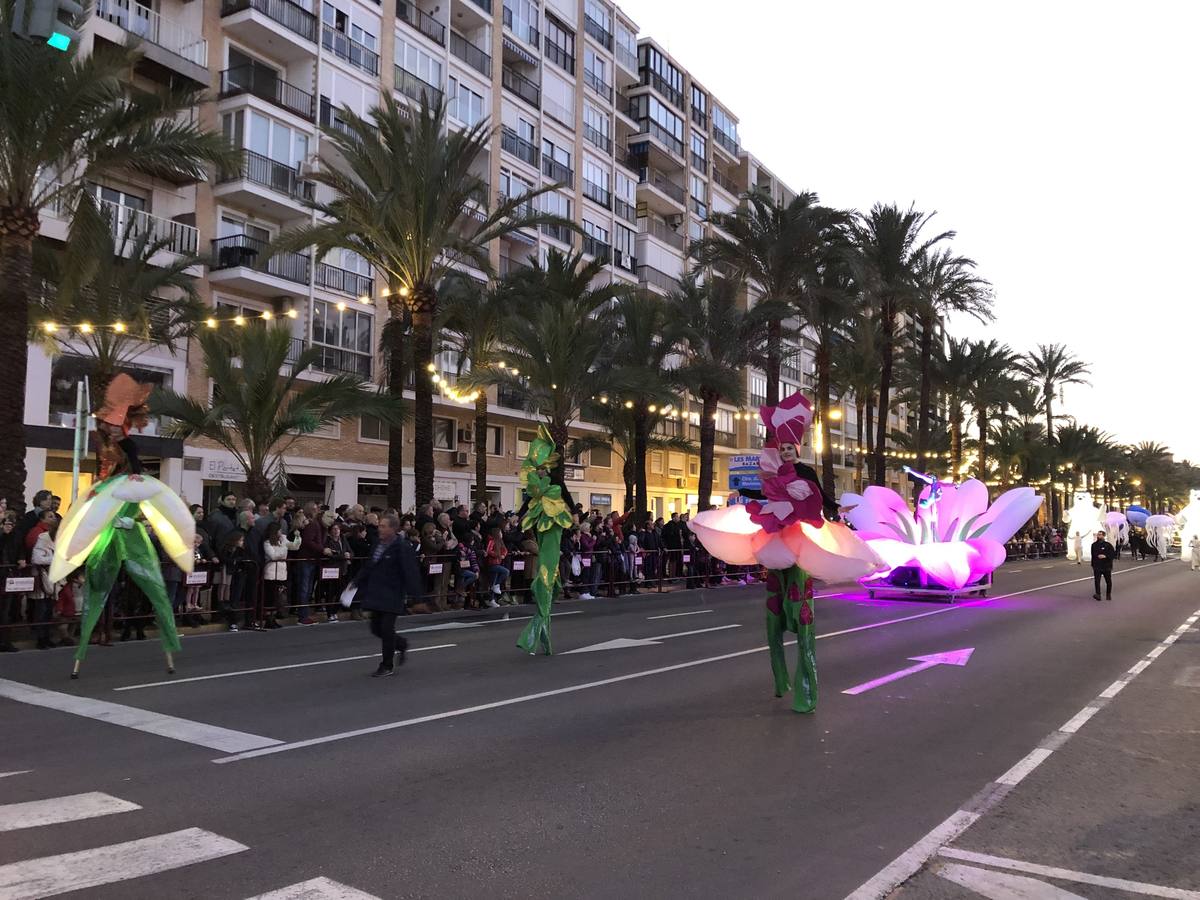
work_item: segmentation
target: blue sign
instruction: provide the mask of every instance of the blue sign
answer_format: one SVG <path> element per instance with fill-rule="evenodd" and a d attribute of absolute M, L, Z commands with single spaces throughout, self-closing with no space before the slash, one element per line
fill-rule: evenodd
<path fill-rule="evenodd" d="M 761 480 L 759 475 L 756 470 L 754 473 L 745 473 L 735 474 L 731 473 L 729 476 L 729 486 L 730 490 L 739 490 L 744 489 L 757 490 L 761 490 Z"/>

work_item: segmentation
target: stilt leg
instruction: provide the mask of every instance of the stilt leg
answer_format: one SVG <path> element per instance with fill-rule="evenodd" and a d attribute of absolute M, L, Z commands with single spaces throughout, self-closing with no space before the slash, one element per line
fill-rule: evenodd
<path fill-rule="evenodd" d="M 71 679 L 78 679 L 81 666 L 81 659 L 75 659 L 74 662 L 73 669 L 71 673 Z"/>
<path fill-rule="evenodd" d="M 812 586 L 810 581 L 805 577 L 801 590 L 801 602 L 797 615 L 798 622 L 797 633 L 798 662 L 795 686 L 793 710 L 803 713 L 812 713 L 816 709 L 818 688 L 815 654 L 815 637 Z"/>
<path fill-rule="evenodd" d="M 770 660 L 774 681 L 776 697 L 783 697 L 791 686 L 784 649 L 783 622 L 781 617 L 768 610 L 766 618 L 766 628 Z"/>
<path fill-rule="evenodd" d="M 166 659 L 167 665 L 167 670 L 168 674 L 173 674 L 175 671 L 173 660 L 173 654 L 169 651 L 164 651 Z"/>

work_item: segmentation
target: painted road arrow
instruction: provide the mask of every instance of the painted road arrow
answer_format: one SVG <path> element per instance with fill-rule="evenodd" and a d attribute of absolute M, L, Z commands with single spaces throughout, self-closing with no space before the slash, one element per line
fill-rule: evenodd
<path fill-rule="evenodd" d="M 667 639 L 724 630 L 742 627 L 737 624 L 731 624 L 709 628 L 656 636 L 644 639 L 618 638 L 564 652 L 558 655 L 566 655 L 616 649 L 656 645 Z"/>
<path fill-rule="evenodd" d="M 956 650 L 908 658 L 918 664 L 844 690 L 844 694 L 857 695 L 908 676 L 939 665 L 965 666 L 974 652 L 974 648 L 965 648 Z"/>

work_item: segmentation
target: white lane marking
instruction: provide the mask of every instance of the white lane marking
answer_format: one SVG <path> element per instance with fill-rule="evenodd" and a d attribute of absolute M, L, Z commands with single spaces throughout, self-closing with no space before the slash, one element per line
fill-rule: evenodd
<path fill-rule="evenodd" d="M 76 715 L 226 752 L 239 752 L 281 743 L 274 739 L 105 701 L 47 690 L 5 679 L 0 679 L 0 697 Z"/>
<path fill-rule="evenodd" d="M 1126 686 L 1127 682 L 1123 679 L 1119 679 L 1099 694 L 1099 698 L 1106 699 L 1110 699 L 1115 696 Z"/>
<path fill-rule="evenodd" d="M 17 771 L 0 772 L 0 778 L 15 776 L 32 773 L 35 770 L 21 770 Z"/>
<path fill-rule="evenodd" d="M 114 688 L 117 692 L 211 680 L 294 669 L 375 658 L 379 657 L 379 651 L 374 653 L 330 659 L 236 671 L 131 685 Z M 409 648 L 408 653 L 457 647 L 455 643 L 413 648 Z"/>
<path fill-rule="evenodd" d="M 325 877 L 319 877 L 248 898 L 246 900 L 380 900 L 380 898 Z"/>
<path fill-rule="evenodd" d="M 647 620 L 655 620 L 712 613 L 712 609 L 703 610 L 675 613 L 647 617 Z"/>
<path fill-rule="evenodd" d="M 1059 728 L 1060 732 L 1072 734 L 1078 731 L 1080 727 L 1099 711 L 1100 707 L 1088 705 L 1081 710 Z"/>
<path fill-rule="evenodd" d="M 1131 675 L 1135 675 L 1139 674 L 1147 668 L 1151 664 L 1153 660 L 1147 659 L 1143 659 L 1130 668 L 1127 672 Z"/>
<path fill-rule="evenodd" d="M 1037 748 L 1031 752 L 1009 770 L 997 779 L 997 783 L 1015 786 L 1052 754 L 1051 749 Z"/>
<path fill-rule="evenodd" d="M 31 900 L 133 879 L 249 850 L 245 845 L 198 828 L 190 828 L 174 832 L 87 850 L 27 860 L 0 867 L 0 896 L 7 900 Z"/>
<path fill-rule="evenodd" d="M 1055 567 L 1051 564 L 1052 565 L 1043 565 L 1039 567 L 1042 569 L 1051 569 Z"/>
<path fill-rule="evenodd" d="M 506 623 L 525 621 L 533 618 L 533 616 L 524 616 L 512 617 L 506 616 L 502 618 L 472 622 L 450 622 L 398 630 L 396 634 L 401 634 L 430 631 L 449 630 L 467 628 L 473 628 Z M 571 615 L 583 614 L 584 610 L 571 610 L 552 613 L 552 618 Z"/>
<path fill-rule="evenodd" d="M 1024 570 L 1009 570 L 1009 574 L 1022 574 Z"/>
<path fill-rule="evenodd" d="M 1131 893 L 1177 900 L 1200 900 L 1200 891 L 1182 889 L 1081 872 L 953 848 L 943 848 L 938 853 L 943 857 L 1062 880 L 1121 890 Z"/>
<path fill-rule="evenodd" d="M 663 640 L 679 637 L 738 628 L 742 627 L 739 623 L 671 634 L 661 635 L 640 639 L 618 638 L 595 644 L 577 648 L 562 653 L 559 655 L 568 655 L 595 652 L 607 650 L 660 645 Z"/>
<path fill-rule="evenodd" d="M 138 805 L 98 791 L 47 799 L 0 805 L 0 832 L 4 832 L 93 818 L 141 809 Z"/>
<path fill-rule="evenodd" d="M 726 630 L 743 627 L 739 624 L 730 624 L 728 625 L 718 626 L 676 633 L 652 636 L 644 640 L 664 640 L 673 638 Z"/>
<path fill-rule="evenodd" d="M 897 886 L 917 872 L 944 845 L 957 838 L 985 813 L 995 807 L 1006 795 L 1007 790 L 993 791 L 976 809 L 970 811 L 961 809 L 918 841 L 875 876 L 847 897 L 846 900 L 882 900 Z M 1029 770 L 1021 774 L 1022 779 L 1053 753 L 1047 749 L 1044 756 L 1029 765 Z M 1069 732 L 1057 746 L 1060 750 L 1072 736 Z M 1018 767 L 1035 755 L 1036 750 L 1019 763 Z M 1126 682 L 1131 682 L 1137 675 L 1126 677 Z M 1095 706 L 1098 701 L 1094 700 L 1088 706 Z M 956 831 L 954 823 L 961 825 Z M 1193 615 L 1200 616 L 1200 609 Z M 1152 567 L 1156 563 L 1139 569 Z M 1105 691 L 1112 690 L 1115 684 Z"/>
<path fill-rule="evenodd" d="M 915 874 L 938 849 L 964 832 L 980 817 L 978 813 L 959 810 L 936 827 L 882 870 L 846 898 L 846 900 L 876 900 L 885 896 L 897 886 Z"/>
<path fill-rule="evenodd" d="M 1168 645 L 1164 643 L 1157 646 L 1150 651 L 1147 655 L 1147 659 L 1155 659 L 1164 652 Z"/>
<path fill-rule="evenodd" d="M 342 740 L 469 714 L 570 693 L 741 657 L 766 651 L 767 645 L 691 661 L 572 686 L 429 715 L 295 742 L 239 752 L 212 760 L 218 765 Z M 1090 581 L 1087 577 L 1037 587 L 900 618 L 816 636 L 818 640 L 923 618 L 1067 584 Z M 789 646 L 795 644 L 795 640 L 784 643 Z"/>
<path fill-rule="evenodd" d="M 1051 884 L 1025 876 L 954 864 L 944 864 L 935 871 L 938 876 L 991 900 L 1088 900 L 1081 895 L 1061 889 Z"/>

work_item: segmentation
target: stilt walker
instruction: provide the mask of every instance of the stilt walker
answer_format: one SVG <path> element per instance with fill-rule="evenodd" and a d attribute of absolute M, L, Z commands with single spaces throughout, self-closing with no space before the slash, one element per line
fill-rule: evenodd
<path fill-rule="evenodd" d="M 143 473 L 135 445 L 129 435 L 132 427 L 144 427 L 149 417 L 145 403 L 151 388 L 121 373 L 109 384 L 103 407 L 97 415 L 101 480 L 85 495 L 74 503 L 59 528 L 49 577 L 53 583 L 64 579 L 82 565 L 86 570 L 79 644 L 71 677 L 77 678 L 94 629 L 122 567 L 130 579 L 143 591 L 154 609 L 169 672 L 174 672 L 173 655 L 180 647 L 172 609 L 162 577 L 160 561 L 143 522 L 148 522 L 165 551 L 184 572 L 192 571 L 194 557 L 195 522 L 184 502 L 162 482 Z"/>

